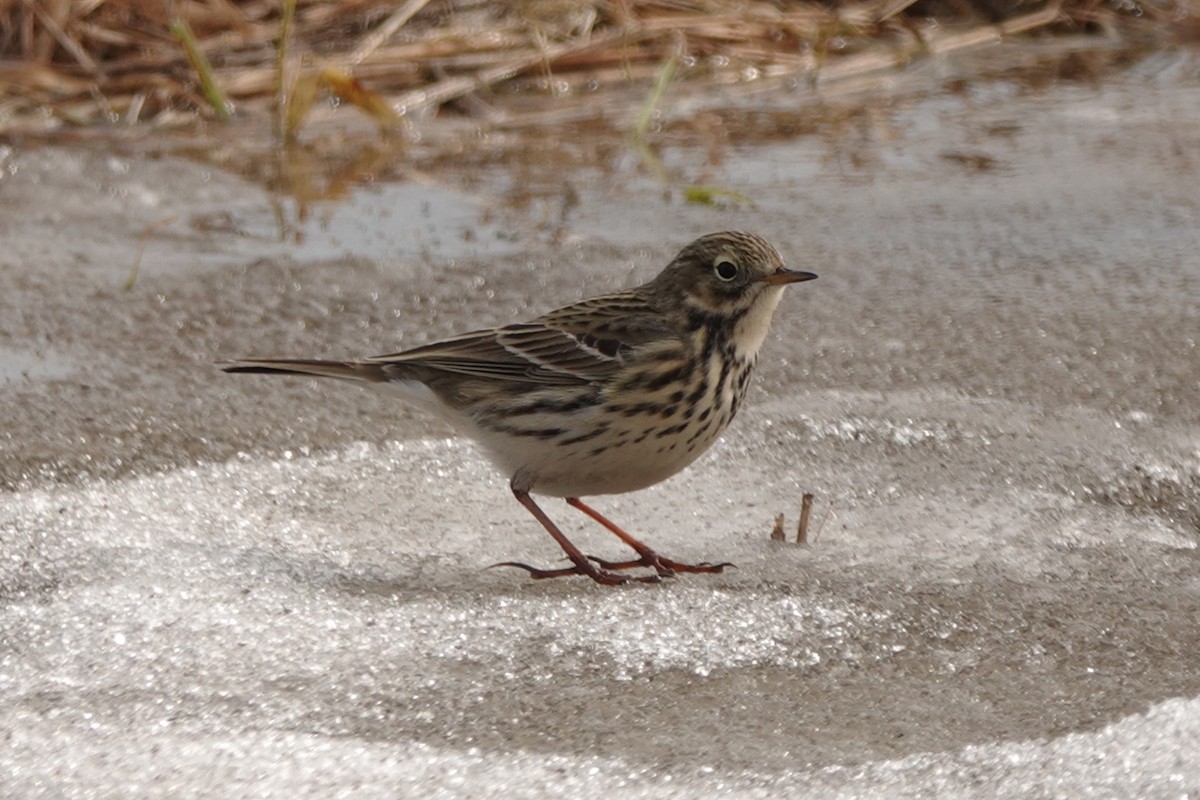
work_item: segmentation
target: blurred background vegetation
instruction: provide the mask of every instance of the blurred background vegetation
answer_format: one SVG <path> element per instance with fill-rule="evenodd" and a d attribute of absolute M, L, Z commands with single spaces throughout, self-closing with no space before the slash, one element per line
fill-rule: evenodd
<path fill-rule="evenodd" d="M 383 128 L 420 115 L 439 113 L 487 118 L 504 98 L 591 96 L 615 86 L 653 87 L 674 80 L 736 84 L 781 80 L 813 86 L 851 74 L 897 68 L 934 54 L 990 44 L 1004 37 L 1084 36 L 1149 44 L 1197 39 L 1200 0 L 883 0 L 812 2 L 752 0 L 527 0 L 523 2 L 483 2 L 479 0 L 245 0 L 0 0 L 0 134 L 95 126 L 179 128 L 236 115 L 274 120 L 279 135 L 295 134 L 317 100 L 354 104 Z"/>

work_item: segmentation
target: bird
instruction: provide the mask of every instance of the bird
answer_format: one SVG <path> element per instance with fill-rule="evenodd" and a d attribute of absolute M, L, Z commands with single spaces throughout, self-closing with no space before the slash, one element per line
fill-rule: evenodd
<path fill-rule="evenodd" d="M 231 373 L 301 375 L 349 380 L 395 390 L 404 400 L 439 417 L 480 446 L 509 478 L 511 492 L 559 545 L 571 565 L 541 569 L 515 560 L 493 565 L 520 568 L 536 579 L 583 575 L 600 584 L 651 583 L 683 573 L 720 573 L 732 563 L 684 563 L 663 556 L 584 502 L 580 497 L 630 492 L 656 484 L 684 469 L 715 442 L 738 412 L 774 312 L 787 285 L 816 279 L 815 273 L 788 268 L 778 250 L 757 234 L 731 231 L 705 235 L 686 245 L 654 279 L 634 288 L 585 299 L 527 320 L 473 331 L 392 354 L 346 360 L 251 358 L 222 362 L 221 369 Z M 615 535 L 638 556 L 621 562 L 584 555 L 535 501 L 532 494 L 561 498 Z"/>

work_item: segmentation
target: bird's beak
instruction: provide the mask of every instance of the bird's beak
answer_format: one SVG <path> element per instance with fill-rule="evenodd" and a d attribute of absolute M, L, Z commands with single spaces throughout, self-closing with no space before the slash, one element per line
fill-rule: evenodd
<path fill-rule="evenodd" d="M 816 274 L 809 272 L 792 270 L 785 268 L 781 268 L 772 273 L 757 279 L 761 282 L 771 285 L 781 285 L 812 280 L 818 277 Z"/>

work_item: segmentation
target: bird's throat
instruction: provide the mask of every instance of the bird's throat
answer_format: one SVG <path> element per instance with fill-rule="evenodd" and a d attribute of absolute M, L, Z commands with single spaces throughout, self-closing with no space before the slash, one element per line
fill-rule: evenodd
<path fill-rule="evenodd" d="M 731 338 L 731 342 L 739 357 L 753 364 L 764 341 L 772 319 L 773 314 L 783 294 L 783 286 L 773 286 L 763 289 L 750 306 L 735 323 Z"/>

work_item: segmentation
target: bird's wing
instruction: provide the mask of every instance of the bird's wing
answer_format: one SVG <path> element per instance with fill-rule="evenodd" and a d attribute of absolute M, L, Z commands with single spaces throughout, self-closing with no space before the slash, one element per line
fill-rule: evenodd
<path fill-rule="evenodd" d="M 586 300 L 548 313 L 530 322 L 511 324 L 500 328 L 475 331 L 400 353 L 369 358 L 366 362 L 400 368 L 407 366 L 461 374 L 484 379 L 555 385 L 586 383 L 604 379 L 617 371 L 638 347 L 673 336 L 669 326 L 644 300 L 629 291 Z"/>

